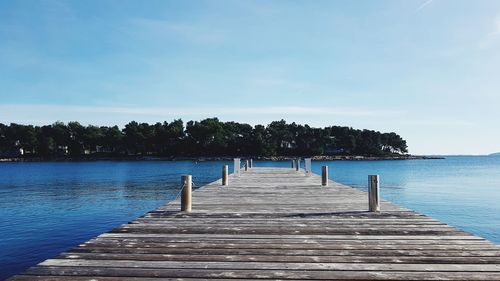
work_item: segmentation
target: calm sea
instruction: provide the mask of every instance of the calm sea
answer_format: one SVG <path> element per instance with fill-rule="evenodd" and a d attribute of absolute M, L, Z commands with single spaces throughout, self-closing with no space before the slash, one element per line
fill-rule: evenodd
<path fill-rule="evenodd" d="M 0 163 L 0 279 L 16 274 L 31 266 L 156 208 L 177 196 L 181 174 L 192 174 L 194 183 L 200 186 L 220 178 L 221 165 L 226 164 L 232 166 L 230 162 L 154 161 L 99 161 L 95 162 L 58 162 Z M 366 189 L 367 174 L 379 174 L 381 178 L 382 197 L 433 217 L 500 244 L 500 157 L 449 157 L 444 160 L 370 161 L 313 162 L 313 171 L 319 174 L 321 165 L 329 165 L 331 179 L 357 188 Z M 255 162 L 255 166 L 267 166 L 290 167 L 290 162 Z"/>

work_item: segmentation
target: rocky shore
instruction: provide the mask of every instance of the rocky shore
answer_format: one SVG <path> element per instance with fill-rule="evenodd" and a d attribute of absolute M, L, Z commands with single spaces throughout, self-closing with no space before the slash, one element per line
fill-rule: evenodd
<path fill-rule="evenodd" d="M 63 157 L 51 158 L 29 157 L 7 158 L 0 158 L 0 162 L 26 162 L 49 161 L 181 161 L 185 160 L 196 161 L 218 161 L 231 160 L 235 157 L 177 157 L 143 156 L 115 156 L 111 157 L 107 156 L 88 156 L 84 157 Z M 366 161 L 389 160 L 414 160 L 437 159 L 446 159 L 443 157 L 407 155 L 395 155 L 393 156 L 311 156 L 312 160 L 321 161 Z M 248 157 L 239 157 L 243 159 L 250 159 L 268 161 L 281 161 L 299 158 L 299 156 L 252 156 Z M 300 156 L 301 159 L 306 157 Z"/>

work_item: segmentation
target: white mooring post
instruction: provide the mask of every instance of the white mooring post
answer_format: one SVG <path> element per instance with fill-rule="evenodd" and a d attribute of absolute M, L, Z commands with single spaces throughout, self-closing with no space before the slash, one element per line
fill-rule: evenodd
<path fill-rule="evenodd" d="M 182 191 L 181 194 L 181 211 L 190 212 L 191 212 L 192 208 L 192 176 L 190 175 L 181 176 Z"/>
<path fill-rule="evenodd" d="M 328 166 L 322 166 L 322 186 L 328 186 Z"/>
<path fill-rule="evenodd" d="M 379 188 L 380 184 L 378 175 L 369 175 L 368 178 L 368 182 L 369 182 L 368 186 L 369 206 L 369 211 L 372 212 L 379 212 L 380 210 L 380 201 Z"/>
<path fill-rule="evenodd" d="M 295 169 L 295 159 L 292 159 L 291 161 L 291 165 L 292 169 Z"/>
<path fill-rule="evenodd" d="M 249 167 L 249 160 L 246 160 L 245 163 L 245 171 L 248 171 Z"/>
<path fill-rule="evenodd" d="M 240 168 L 241 162 L 240 158 L 234 158 L 234 175 L 236 176 L 240 176 Z"/>
<path fill-rule="evenodd" d="M 253 159 L 250 159 L 249 165 L 250 163 L 249 168 L 253 168 Z"/>
<path fill-rule="evenodd" d="M 307 176 L 311 176 L 312 172 L 312 162 L 311 158 L 305 158 L 305 168 L 306 174 Z"/>
<path fill-rule="evenodd" d="M 224 165 L 222 171 L 222 184 L 223 186 L 227 186 L 228 184 L 228 165 Z"/>

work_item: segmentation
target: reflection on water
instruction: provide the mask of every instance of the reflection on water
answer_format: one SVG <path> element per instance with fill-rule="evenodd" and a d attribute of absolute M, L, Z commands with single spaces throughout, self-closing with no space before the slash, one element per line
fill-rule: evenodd
<path fill-rule="evenodd" d="M 205 184 L 219 178 L 222 162 L 205 162 L 197 163 L 189 161 L 169 162 L 150 162 L 100 161 L 93 162 L 0 163 L 0 247 L 2 251 L 0 258 L 0 279 L 3 279 L 58 253 L 133 219 L 173 199 L 178 193 L 181 174 L 192 174 L 198 184 Z"/>
<path fill-rule="evenodd" d="M 99 161 L 90 162 L 0 163 L 0 248 L 3 252 L 0 256 L 0 279 L 15 274 L 41 261 L 135 218 L 166 203 L 178 194 L 181 174 L 192 174 L 195 184 L 202 185 L 219 178 L 222 165 L 227 164 L 232 172 L 232 161 L 223 162 L 159 161 Z M 407 207 L 429 215 L 500 244 L 500 157 L 451 157 L 445 160 L 386 161 L 313 161 L 313 172 L 320 173 L 321 165 L 329 165 L 331 179 L 365 190 L 369 173 L 381 175 L 382 197 Z M 291 167 L 289 161 L 275 162 L 255 162 L 255 166 Z"/>
<path fill-rule="evenodd" d="M 320 166 L 325 164 L 330 166 L 330 176 L 336 181 L 362 189 L 366 189 L 368 174 L 379 174 L 381 178 L 381 194 L 383 198 L 439 219 L 445 222 L 500 244 L 500 182 L 500 157 L 449 157 L 444 160 L 387 161 L 352 161 L 321 163 L 317 162 L 312 169 L 316 172 L 320 172 Z"/>

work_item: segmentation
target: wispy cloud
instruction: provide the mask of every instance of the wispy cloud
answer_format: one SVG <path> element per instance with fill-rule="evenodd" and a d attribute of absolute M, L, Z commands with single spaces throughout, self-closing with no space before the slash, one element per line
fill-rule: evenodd
<path fill-rule="evenodd" d="M 424 2 L 419 6 L 417 8 L 415 11 L 415 13 L 417 13 L 422 10 L 433 2 L 435 1 L 433 0 L 427 0 Z"/>
<path fill-rule="evenodd" d="M 207 26 L 206 24 L 196 23 L 174 22 L 170 21 L 145 18 L 135 18 L 130 20 L 130 31 L 142 36 L 144 36 L 156 38 L 173 39 L 173 38 L 187 41 L 191 43 L 200 44 L 218 45 L 227 41 L 229 37 L 226 30 L 215 26 Z"/>
<path fill-rule="evenodd" d="M 487 49 L 491 47 L 500 41 L 500 15 L 497 16 L 497 17 L 493 19 L 490 29 L 479 43 L 479 48 L 482 49 Z"/>
<path fill-rule="evenodd" d="M 110 124 L 117 122 L 121 124 L 132 120 L 151 120 L 156 121 L 169 120 L 175 118 L 192 118 L 197 119 L 209 117 L 233 118 L 237 121 L 241 118 L 260 116 L 276 119 L 297 116 L 313 116 L 363 118 L 382 116 L 393 116 L 401 113 L 397 111 L 381 111 L 365 109 L 337 108 L 333 107 L 283 106 L 253 107 L 102 107 L 80 106 L 52 105 L 24 104 L 8 104 L 4 105 L 0 105 L 1 119 L 4 122 L 9 122 L 43 124 L 51 123 L 58 120 L 65 121 L 79 121 L 83 123 Z"/>

